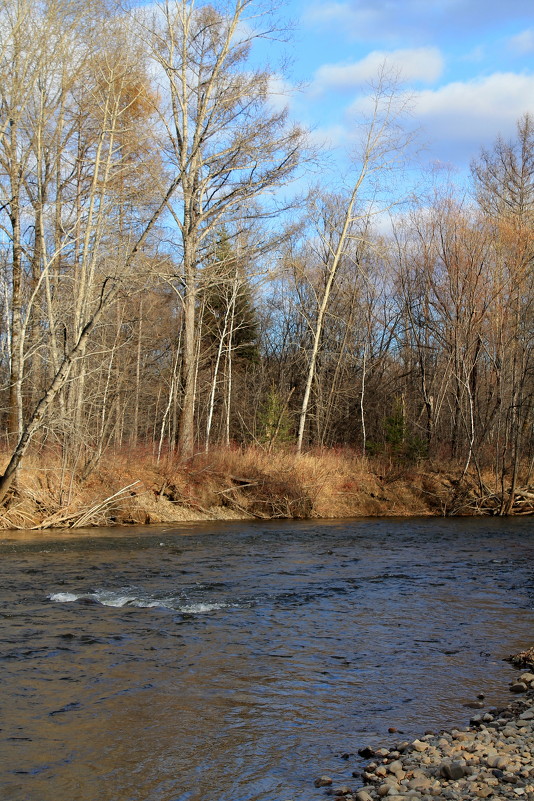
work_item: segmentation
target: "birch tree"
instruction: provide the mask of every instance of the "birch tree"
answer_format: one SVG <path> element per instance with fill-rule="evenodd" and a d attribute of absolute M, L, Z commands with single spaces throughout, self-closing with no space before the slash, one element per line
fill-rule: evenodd
<path fill-rule="evenodd" d="M 152 54 L 160 75 L 160 92 L 167 102 L 162 121 L 169 167 L 176 177 L 178 190 L 168 205 L 178 237 L 174 244 L 183 267 L 177 279 L 182 289 L 184 317 L 182 363 L 182 405 L 179 428 L 179 449 L 186 458 L 193 453 L 195 440 L 195 404 L 199 324 L 197 311 L 199 280 L 210 237 L 220 225 L 254 216 L 272 216 L 275 208 L 268 197 L 291 179 L 299 163 L 304 142 L 302 129 L 288 123 L 286 110 L 274 110 L 268 101 L 271 73 L 250 67 L 247 62 L 254 41 L 269 34 L 268 21 L 254 0 L 238 0 L 227 6 L 198 6 L 186 0 L 169 1 L 158 6 L 148 32 Z"/>
<path fill-rule="evenodd" d="M 361 147 L 354 154 L 355 171 L 353 184 L 344 201 L 341 214 L 337 210 L 331 222 L 316 232 L 321 242 L 325 256 L 326 278 L 322 294 L 317 300 L 317 311 L 300 414 L 296 450 L 300 453 L 302 449 L 312 387 L 315 377 L 325 318 L 338 269 L 350 243 L 361 240 L 371 218 L 386 207 L 377 202 L 377 197 L 380 193 L 379 180 L 400 166 L 412 137 L 401 128 L 401 121 L 409 107 L 409 101 L 399 90 L 398 85 L 384 66 L 379 73 L 371 100 L 371 109 L 368 121 L 362 125 Z"/>
<path fill-rule="evenodd" d="M 134 159 L 131 130 L 143 101 L 145 82 L 136 79 L 138 65 L 134 53 L 112 49 L 95 54 L 92 49 L 94 41 L 83 40 L 82 31 L 92 36 L 100 32 L 99 44 L 111 41 L 103 35 L 104 26 L 111 33 L 118 20 L 100 18 L 100 29 L 86 7 L 89 17 L 76 18 L 63 39 L 61 35 L 67 27 L 60 14 L 63 8 L 53 7 L 48 32 L 53 43 L 66 71 L 68 50 L 74 30 L 80 32 L 79 48 L 86 48 L 86 68 L 77 79 L 85 83 L 67 82 L 70 126 L 65 140 L 66 115 L 63 108 L 67 90 L 58 93 L 55 107 L 42 103 L 42 86 L 53 86 L 58 72 L 53 62 L 44 58 L 38 64 L 38 78 L 24 90 L 24 109 L 18 114 L 16 140 L 10 135 L 3 138 L 4 163 L 11 167 L 16 156 L 20 163 L 6 172 L 8 189 L 12 187 L 12 176 L 18 182 L 7 203 L 12 247 L 11 347 L 19 361 L 11 369 L 12 400 L 10 407 L 16 441 L 0 481 L 0 503 L 6 495 L 33 436 L 69 381 L 68 411 L 77 425 L 81 417 L 87 346 L 92 333 L 120 294 L 128 293 L 128 273 L 143 266 L 143 248 L 178 184 L 173 177 L 149 203 L 137 202 L 134 217 L 128 222 L 129 235 L 116 239 L 117 209 L 132 205 L 123 191 L 125 177 L 131 174 L 134 161 L 138 178 L 147 173 L 144 153 Z M 52 356 L 42 387 L 23 416 L 21 389 L 28 319 L 35 306 L 41 292 L 49 314 L 37 321 L 49 335 L 46 343 Z M 39 24 L 41 8 L 36 5 L 16 30 L 22 42 L 32 39 L 32 24 Z M 33 207 L 35 223 L 33 238 L 22 241 L 20 219 Z M 22 68 L 5 73 L 4 98 L 14 96 Z M 54 188 L 57 214 L 49 215 L 55 199 L 48 193 L 50 171 L 61 180 Z M 34 281 L 22 295 L 23 258 Z M 51 277 L 54 273 L 58 281 L 56 297 L 52 300 Z M 29 145 L 23 150 L 18 143 L 23 130 Z M 51 218 L 56 221 L 43 232 L 43 224 Z M 19 209 L 22 196 L 26 208 Z M 60 349 L 58 333 L 62 332 Z"/>

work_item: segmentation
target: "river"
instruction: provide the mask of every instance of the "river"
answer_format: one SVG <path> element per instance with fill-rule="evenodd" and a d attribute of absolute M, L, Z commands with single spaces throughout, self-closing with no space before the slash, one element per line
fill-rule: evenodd
<path fill-rule="evenodd" d="M 338 783 L 358 784 L 350 774 L 361 765 L 358 748 L 418 736 L 428 729 L 465 724 L 474 711 L 464 706 L 482 692 L 488 705 L 507 701 L 507 683 L 515 673 L 502 657 L 534 642 L 534 528 L 530 519 L 376 519 L 372 520 L 237 522 L 46 533 L 0 533 L 0 797 L 5 801 L 315 801 L 326 796 L 312 785 L 315 777 L 326 772 Z"/>

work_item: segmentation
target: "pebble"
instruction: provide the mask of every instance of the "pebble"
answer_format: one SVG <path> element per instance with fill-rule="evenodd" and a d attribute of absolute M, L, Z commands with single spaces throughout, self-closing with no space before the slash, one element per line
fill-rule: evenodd
<path fill-rule="evenodd" d="M 519 681 L 520 682 L 516 682 L 510 686 L 510 691 L 516 693 L 524 693 L 527 691 L 528 687 L 526 683 Z"/>
<path fill-rule="evenodd" d="M 417 739 L 413 741 L 412 746 L 415 751 L 419 752 L 423 752 L 429 748 L 428 743 L 424 742 L 420 740 Z"/>
<path fill-rule="evenodd" d="M 470 769 L 458 762 L 443 762 L 439 769 L 439 775 L 448 780 L 457 780 L 469 775 Z"/>
<path fill-rule="evenodd" d="M 534 801 L 534 663 L 524 662 L 523 667 L 528 669 L 510 684 L 510 691 L 516 696 L 505 709 L 494 709 L 473 717 L 469 727 L 436 734 L 425 733 L 424 737 L 398 743 L 392 748 L 361 748 L 358 752 L 361 757 L 374 760 L 362 770 L 352 773 L 367 785 L 360 789 L 341 786 L 331 791 L 332 779 L 325 775 L 315 780 L 315 787 L 328 787 L 326 792 L 346 801 L 464 801 L 487 799 L 491 801 Z M 477 708 L 474 702 L 465 705 Z"/>

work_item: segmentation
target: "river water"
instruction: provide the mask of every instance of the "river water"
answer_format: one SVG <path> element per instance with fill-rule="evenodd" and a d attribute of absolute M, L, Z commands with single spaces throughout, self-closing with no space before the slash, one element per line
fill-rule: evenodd
<path fill-rule="evenodd" d="M 507 683 L 515 673 L 502 658 L 534 642 L 534 526 L 525 519 L 411 519 L 197 524 L 75 532 L 0 534 L 0 798 L 7 801 L 310 801 L 324 798 L 324 791 L 313 788 L 314 777 L 327 772 L 336 782 L 357 784 L 350 774 L 361 765 L 358 748 L 418 736 L 428 729 L 465 724 L 473 712 L 464 706 L 483 691 L 488 706 L 507 700 Z M 393 726 L 403 733 L 387 734 Z"/>

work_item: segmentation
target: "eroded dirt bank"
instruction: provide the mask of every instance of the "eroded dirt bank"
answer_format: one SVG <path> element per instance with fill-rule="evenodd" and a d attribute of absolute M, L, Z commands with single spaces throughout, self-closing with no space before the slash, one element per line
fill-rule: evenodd
<path fill-rule="evenodd" d="M 371 462 L 350 452 L 325 450 L 299 456 L 288 452 L 270 453 L 266 450 L 250 448 L 246 450 L 229 449 L 200 454 L 187 464 L 168 458 L 157 461 L 153 456 L 127 451 L 106 456 L 96 470 L 83 480 L 76 472 L 65 470 L 53 455 L 27 461 L 7 502 L 0 514 L 0 528 L 52 528 L 183 522 L 187 521 L 254 518 L 336 518 L 362 516 L 396 516 L 441 515 L 451 512 L 469 514 L 478 511 L 470 499 L 476 495 L 476 480 L 469 476 L 459 485 L 460 470 L 431 464 L 412 466 L 389 461 Z"/>

